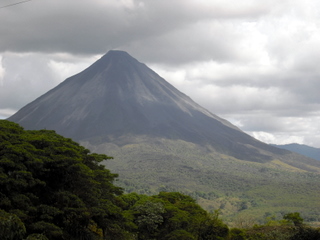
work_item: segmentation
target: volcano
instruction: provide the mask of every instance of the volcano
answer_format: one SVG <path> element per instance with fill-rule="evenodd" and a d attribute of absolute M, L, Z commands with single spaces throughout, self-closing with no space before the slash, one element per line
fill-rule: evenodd
<path fill-rule="evenodd" d="M 25 128 L 34 130 L 43 129 L 51 129 L 64 136 L 77 141 L 86 141 L 96 145 L 105 142 L 113 142 L 119 145 L 127 144 L 136 136 L 143 136 L 170 139 L 177 139 L 201 145 L 208 145 L 221 152 L 239 159 L 244 159 L 254 161 L 267 161 L 271 159 L 271 155 L 284 153 L 285 151 L 260 142 L 243 132 L 229 122 L 211 113 L 196 103 L 190 98 L 175 88 L 144 64 L 138 61 L 125 52 L 121 51 L 109 51 L 107 54 L 83 71 L 69 78 L 53 89 L 24 107 L 8 119 L 21 125 Z"/>

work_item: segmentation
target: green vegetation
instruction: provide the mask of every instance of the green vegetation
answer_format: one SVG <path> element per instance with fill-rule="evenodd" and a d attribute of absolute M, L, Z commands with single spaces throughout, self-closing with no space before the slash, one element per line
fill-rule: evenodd
<path fill-rule="evenodd" d="M 124 213 L 128 218 L 133 220 L 137 239 L 157 239 L 161 240 L 170 239 L 217 239 L 220 237 L 227 237 L 228 233 L 228 228 L 217 216 L 209 214 L 198 205 L 193 198 L 190 197 L 177 192 L 162 192 L 149 198 L 145 195 L 140 195 L 133 193 L 123 195 L 123 199 L 127 205 L 124 210 Z"/>
<path fill-rule="evenodd" d="M 283 240 L 302 240 L 306 239 L 311 240 L 316 240 L 320 239 L 320 228 L 313 228 L 309 226 L 302 224 L 303 220 L 298 212 L 288 213 L 284 215 L 282 220 L 266 219 L 267 220 L 266 224 L 262 225 L 255 225 L 249 228 L 243 229 L 235 229 L 230 232 L 234 234 L 232 239 L 268 240 L 272 239 Z"/>
<path fill-rule="evenodd" d="M 121 211 L 118 197 L 122 192 L 120 188 L 113 185 L 112 182 L 117 175 L 112 173 L 99 164 L 102 160 L 110 158 L 105 155 L 93 154 L 70 139 L 66 139 L 52 131 L 43 130 L 39 131 L 25 131 L 16 124 L 1 120 L 0 125 L 0 204 L 2 224 L 2 230 L 7 229 L 6 225 L 11 229 L 16 229 L 15 234 L 20 234 L 7 239 L 22 239 L 21 236 L 35 233 L 43 234 L 50 239 L 80 239 L 79 236 L 87 236 L 87 238 L 102 235 L 96 229 L 101 230 L 104 236 L 112 236 L 120 232 L 115 233 L 114 225 L 119 226 L 125 224 Z"/>
<path fill-rule="evenodd" d="M 113 174 L 101 164 L 103 160 L 112 158 L 102 154 L 93 153 L 71 140 L 58 135 L 53 131 L 42 130 L 38 131 L 26 131 L 18 125 L 1 119 L 0 127 L 0 239 L 9 240 L 58 240 L 66 239 L 101 240 L 105 239 L 120 240 L 196 240 L 223 239 L 228 240 L 245 239 L 249 240 L 280 239 L 292 240 L 305 239 L 320 239 L 320 229 L 305 225 L 303 217 L 297 212 L 283 212 L 280 218 L 270 212 L 265 212 L 263 221 L 258 224 L 248 215 L 237 215 L 234 228 L 229 228 L 225 222 L 220 218 L 222 212 L 233 202 L 237 213 L 242 212 L 261 204 L 260 200 L 255 201 L 250 194 L 241 196 L 236 194 L 227 196 L 223 196 L 221 190 L 223 186 L 218 184 L 216 191 L 205 192 L 201 187 L 192 196 L 178 192 L 162 191 L 158 193 L 149 195 L 133 192 L 124 194 L 121 188 L 113 184 L 118 174 Z M 209 212 L 204 210 L 195 200 L 204 199 L 218 201 L 220 205 Z M 165 190 L 171 189 L 169 185 L 159 187 Z M 292 190 L 288 184 L 288 192 Z M 205 182 L 205 177 L 200 180 Z"/>
<path fill-rule="evenodd" d="M 71 140 L 58 135 L 53 131 L 42 130 L 38 131 L 26 131 L 18 125 L 8 121 L 0 120 L 0 239 L 116 239 L 209 239 L 218 236 L 226 236 L 228 229 L 220 220 L 213 218 L 190 197 L 179 193 L 160 193 L 154 196 L 131 194 L 123 195 L 121 188 L 115 186 L 113 182 L 117 176 L 100 164 L 105 159 L 110 159 L 107 155 L 93 153 Z"/>
<path fill-rule="evenodd" d="M 146 139 L 142 138 L 131 141 L 134 143 L 118 146 L 111 144 L 105 144 L 98 146 L 92 146 L 88 144 L 86 146 L 96 152 L 101 153 L 105 152 L 113 156 L 114 160 L 103 162 L 107 168 L 120 174 L 116 185 L 122 187 L 126 193 L 135 192 L 149 195 L 156 194 L 161 191 L 178 191 L 193 197 L 207 212 L 216 209 L 221 209 L 221 218 L 230 225 L 238 219 L 249 216 L 255 219 L 256 223 L 263 224 L 265 213 L 270 213 L 280 217 L 287 212 L 300 212 L 306 222 L 319 222 L 320 208 L 320 168 L 310 166 L 307 162 L 301 161 L 301 168 L 297 167 L 296 159 L 292 164 L 288 159 L 296 157 L 291 155 L 264 163 L 240 160 L 220 154 L 210 147 L 198 145 L 178 140 L 158 139 Z M 313 169 L 308 171 L 304 169 Z"/>

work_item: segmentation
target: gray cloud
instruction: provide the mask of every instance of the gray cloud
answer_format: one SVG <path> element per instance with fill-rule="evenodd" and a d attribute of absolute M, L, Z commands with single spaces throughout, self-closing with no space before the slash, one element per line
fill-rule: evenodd
<path fill-rule="evenodd" d="M 59 54 L 47 55 L 35 53 L 24 53 L 20 54 L 10 53 L 6 53 L 1 57 L 0 72 L 0 117 L 8 117 L 25 105 L 57 85 L 66 78 L 81 71 L 98 58 L 94 57 L 81 61 L 79 59 L 67 54 Z"/>
<path fill-rule="evenodd" d="M 57 84 L 54 77 L 54 73 L 49 69 L 48 64 L 48 60 L 38 55 L 34 57 L 30 54 L 23 54 L 19 56 L 11 56 L 8 54 L 2 58 L 2 66 L 5 70 L 5 71 L 1 80 L 0 95 L 0 108 L 7 108 L 16 109 L 20 107 L 22 103 L 27 103 L 34 100 L 35 96 L 39 96 Z M 30 71 L 31 68 L 34 71 Z"/>
<path fill-rule="evenodd" d="M 213 39 L 211 46 L 218 49 L 227 38 L 224 32 L 224 25 L 219 20 L 224 19 L 249 19 L 265 14 L 269 10 L 263 8 L 264 4 L 255 4 L 250 1 L 244 1 L 243 4 L 233 3 L 229 5 L 225 5 L 218 2 L 196 1 L 124 1 L 98 1 L 90 2 L 82 0 L 76 3 L 58 0 L 49 2 L 36 0 L 31 3 L 2 10 L 3 25 L 0 29 L 0 33 L 2 37 L 0 44 L 0 50 L 19 52 L 28 51 L 41 52 L 70 52 L 76 54 L 82 53 L 89 54 L 97 54 L 113 48 L 129 48 L 142 45 L 147 41 L 156 41 L 146 52 L 161 52 L 166 45 L 170 50 L 184 42 L 183 46 L 194 46 L 207 39 L 203 37 L 208 36 L 207 42 Z M 196 23 L 216 21 L 215 27 L 212 23 L 202 26 Z M 162 49 L 154 49 L 154 44 L 161 44 Z M 163 54 L 166 60 L 168 54 Z M 184 60 L 183 55 L 179 59 Z M 149 53 L 149 56 L 156 55 Z M 159 59 L 158 54 L 155 59 Z"/>

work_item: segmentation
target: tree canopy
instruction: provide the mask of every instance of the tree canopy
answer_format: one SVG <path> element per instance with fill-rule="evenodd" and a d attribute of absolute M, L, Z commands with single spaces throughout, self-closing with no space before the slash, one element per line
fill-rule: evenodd
<path fill-rule="evenodd" d="M 159 194 L 148 197 L 141 197 L 134 193 L 123 195 L 123 199 L 129 206 L 125 212 L 130 216 L 137 228 L 138 239 L 153 239 L 164 240 L 193 239 L 204 240 L 217 239 L 225 237 L 228 235 L 228 227 L 219 219 L 217 215 L 212 215 L 208 213 L 197 204 L 194 199 L 189 196 L 176 192 L 160 192 Z"/>
<path fill-rule="evenodd" d="M 81 239 L 78 237 L 100 235 L 95 229 L 100 229 L 105 236 L 112 235 L 116 225 L 121 225 L 123 221 L 118 196 L 122 194 L 121 188 L 114 186 L 113 182 L 117 175 L 104 168 L 99 162 L 111 158 L 105 155 L 92 153 L 72 140 L 61 136 L 52 131 L 47 130 L 33 131 L 25 131 L 20 125 L 4 120 L 0 120 L 0 208 L 3 212 L 2 216 L 7 216 L 3 213 L 11 213 L 22 221 L 28 234 L 36 233 L 44 234 L 50 239 L 60 239 L 68 237 L 70 239 Z"/>
<path fill-rule="evenodd" d="M 6 239 L 15 239 L 28 236 L 28 239 L 146 239 L 215 239 L 215 236 L 225 236 L 229 230 L 220 220 L 214 219 L 190 197 L 179 193 L 168 193 L 162 192 L 154 196 L 139 195 L 135 193 L 123 194 L 121 188 L 115 186 L 113 182 L 117 176 L 101 165 L 102 161 L 111 157 L 101 154 L 92 153 L 72 140 L 61 136 L 50 130 L 26 131 L 17 124 L 1 119 L 0 124 L 0 218 L 2 222 L 0 232 L 3 237 L 7 230 L 16 234 Z"/>

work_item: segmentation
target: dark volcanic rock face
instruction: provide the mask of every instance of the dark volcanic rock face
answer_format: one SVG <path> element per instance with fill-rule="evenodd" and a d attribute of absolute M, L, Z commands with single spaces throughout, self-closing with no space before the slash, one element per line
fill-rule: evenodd
<path fill-rule="evenodd" d="M 118 137 L 140 135 L 173 139 L 179 139 L 204 145 L 211 145 L 217 150 L 240 159 L 265 161 L 270 159 L 270 154 L 265 152 L 281 154 L 286 150 L 281 150 L 260 142 L 246 134 L 225 120 L 207 111 L 171 85 L 144 64 L 140 63 L 125 52 L 119 51 L 109 51 L 107 54 L 88 68 L 78 74 L 67 79 L 56 87 L 24 107 L 12 116 L 8 120 L 18 123 L 27 129 L 52 129 L 64 136 L 72 138 L 77 141 L 89 141 L 96 144 L 111 141 L 117 141 Z"/>

